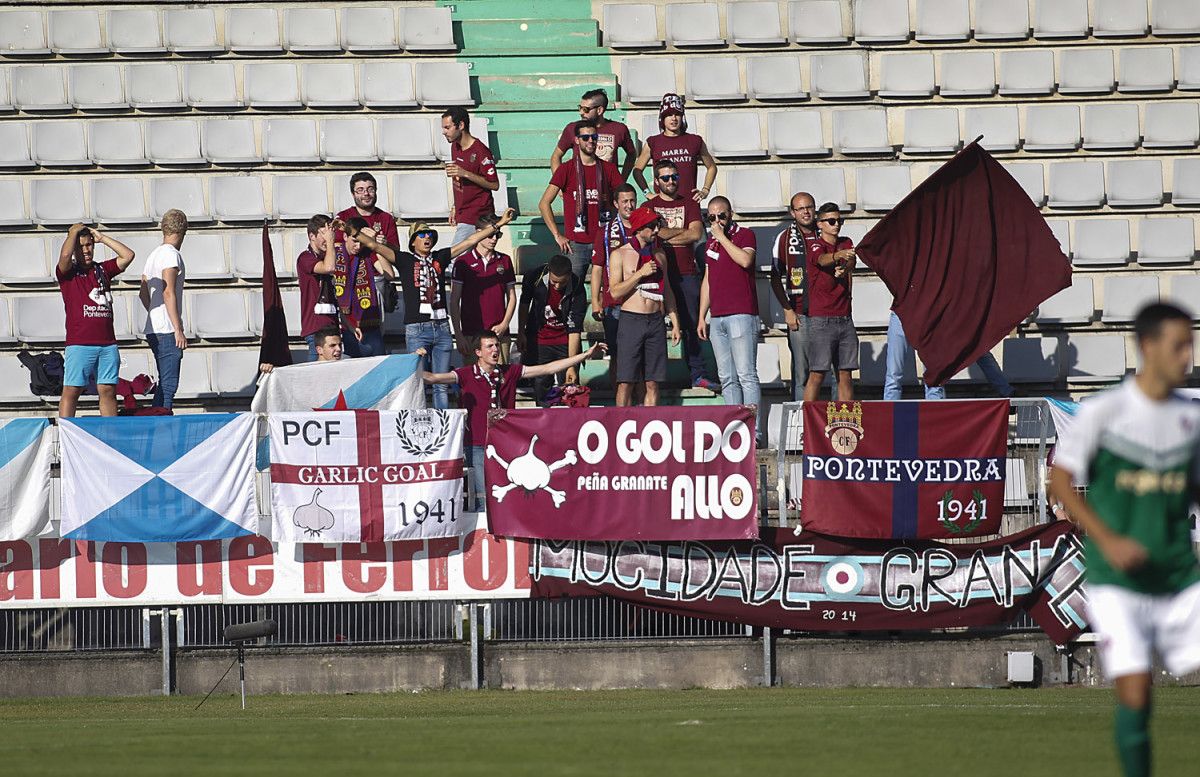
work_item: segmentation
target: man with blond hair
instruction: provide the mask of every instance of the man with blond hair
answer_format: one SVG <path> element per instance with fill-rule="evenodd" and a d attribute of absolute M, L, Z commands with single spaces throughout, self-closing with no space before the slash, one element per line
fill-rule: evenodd
<path fill-rule="evenodd" d="M 160 225 L 164 242 L 151 252 L 145 263 L 141 278 L 139 298 L 147 313 L 144 332 L 155 359 L 159 380 L 151 406 L 171 409 L 178 386 L 182 356 L 187 344 L 182 318 L 185 268 L 180 249 L 188 228 L 187 216 L 180 210 L 171 208 L 162 217 Z"/>

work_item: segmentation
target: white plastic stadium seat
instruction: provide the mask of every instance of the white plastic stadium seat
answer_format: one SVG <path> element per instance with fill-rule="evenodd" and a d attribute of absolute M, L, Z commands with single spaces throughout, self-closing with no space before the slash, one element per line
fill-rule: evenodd
<path fill-rule="evenodd" d="M 1059 243 L 1064 255 L 1069 258 L 1072 253 L 1071 249 L 1070 230 L 1069 220 L 1064 219 L 1047 219 L 1046 222 L 1055 238 Z"/>
<path fill-rule="evenodd" d="M 163 11 L 163 22 L 164 36 L 168 50 L 177 54 L 184 54 L 210 56 L 223 53 L 225 49 L 218 39 L 214 9 L 208 8 L 186 8 L 184 9 L 167 9 Z"/>
<path fill-rule="evenodd" d="M 748 216 L 752 215 L 782 212 L 787 209 L 782 196 L 778 168 L 772 167 L 732 168 L 726 171 L 722 188 L 723 192 L 731 200 L 734 212 Z"/>
<path fill-rule="evenodd" d="M 674 63 L 673 59 L 666 57 L 655 57 L 643 59 L 622 59 L 620 85 L 622 99 L 627 102 L 658 105 L 665 93 L 678 93 Z"/>
<path fill-rule="evenodd" d="M 59 343 L 65 340 L 65 318 L 63 314 L 62 302 L 56 295 L 42 294 L 41 295 L 19 296 L 11 298 L 14 334 L 19 341 L 27 343 Z"/>
<path fill-rule="evenodd" d="M 362 7 L 350 6 L 342 9 L 341 27 L 342 47 L 347 51 L 358 54 L 379 54 L 397 52 L 400 48 L 395 13 L 391 7 Z"/>
<path fill-rule="evenodd" d="M 204 153 L 207 159 L 215 164 L 258 164 L 263 162 L 263 157 L 256 149 L 254 122 L 248 119 L 232 119 L 216 120 L 210 119 L 203 123 L 202 142 Z"/>
<path fill-rule="evenodd" d="M 1153 34 L 1157 36 L 1178 35 L 1195 35 L 1200 34 L 1200 7 L 1190 0 L 1154 0 L 1153 7 L 1154 11 L 1151 25 Z"/>
<path fill-rule="evenodd" d="M 1088 0 L 1055 0 L 1048 2 L 1042 0 L 1035 4 L 1036 11 L 1033 28 L 1034 38 L 1049 40 L 1079 38 L 1086 37 L 1089 28 L 1088 9 Z"/>
<path fill-rule="evenodd" d="M 893 148 L 889 141 L 886 110 L 882 108 L 866 108 L 862 109 L 835 111 L 833 117 L 833 131 L 834 147 L 838 152 L 849 155 L 864 154 L 868 155 L 893 154 Z"/>
<path fill-rule="evenodd" d="M 1193 102 L 1164 102 L 1152 101 L 1145 104 L 1145 108 L 1142 144 L 1144 148 L 1195 148 L 1200 141 L 1200 106 Z"/>
<path fill-rule="evenodd" d="M 792 41 L 801 45 L 817 43 L 845 43 L 850 39 L 844 29 L 840 3 L 835 0 L 794 0 L 789 3 L 789 30 Z"/>
<path fill-rule="evenodd" d="M 22 65 L 11 69 L 13 103 L 22 110 L 28 112 L 48 112 L 69 111 L 73 107 L 68 100 L 65 79 L 66 68 L 41 65 Z"/>
<path fill-rule="evenodd" d="M 51 10 L 48 15 L 48 37 L 51 50 L 56 54 L 64 56 L 86 56 L 108 54 L 110 50 L 102 43 L 99 15 L 97 11 L 92 9 L 73 9 L 69 10 Z"/>
<path fill-rule="evenodd" d="M 22 179 L 11 177 L 7 178 L 0 178 L 0 226 L 27 226 L 32 222 L 26 203 Z"/>
<path fill-rule="evenodd" d="M 707 124 L 705 132 L 706 142 L 710 152 L 718 158 L 753 158 L 765 156 L 766 150 L 762 141 L 758 113 L 751 111 L 730 111 L 710 114 L 707 119 Z"/>
<path fill-rule="evenodd" d="M 1138 225 L 1138 249 L 1137 262 L 1144 265 L 1191 263 L 1196 252 L 1194 221 L 1191 217 L 1166 217 L 1164 218 L 1143 218 Z"/>
<path fill-rule="evenodd" d="M 878 93 L 881 97 L 922 98 L 932 97 L 935 89 L 935 77 L 934 58 L 932 52 L 918 53 L 884 53 L 881 58 L 881 85 Z"/>
<path fill-rule="evenodd" d="M 1150 93 L 1171 91 L 1175 82 L 1173 55 L 1171 47 L 1134 47 L 1121 49 L 1119 55 L 1117 91 L 1123 93 Z"/>
<path fill-rule="evenodd" d="M 823 99 L 840 99 L 869 97 L 865 55 L 855 52 L 831 54 L 815 54 L 810 57 L 811 81 L 813 90 L 817 96 Z"/>
<path fill-rule="evenodd" d="M 856 303 L 852 309 L 853 320 L 856 327 L 869 328 L 886 328 L 890 319 L 890 310 L 893 300 L 892 295 L 884 283 L 877 281 L 858 280 L 854 285 L 854 298 Z"/>
<path fill-rule="evenodd" d="M 183 78 L 185 100 L 189 106 L 203 110 L 235 110 L 243 107 L 243 101 L 238 94 L 233 64 L 225 62 L 209 62 L 207 63 L 189 63 L 184 65 Z"/>
<path fill-rule="evenodd" d="M 242 231 L 231 233 L 229 237 L 229 263 L 234 275 L 240 278 L 258 281 L 263 277 L 263 259 L 261 233 L 256 230 L 252 232 Z M 278 231 L 270 231 L 268 235 L 272 248 L 272 256 L 278 277 L 289 277 L 294 274 L 286 267 L 287 254 L 283 245 L 283 235 Z M 308 247 L 306 238 L 302 247 L 296 253 Z M 252 301 L 252 306 L 262 309 Z M 252 310 L 251 318 L 253 323 L 254 315 Z"/>
<path fill-rule="evenodd" d="M 726 42 L 720 34 L 720 26 L 717 3 L 709 2 L 666 5 L 666 27 L 667 39 L 673 46 L 681 48 L 692 47 L 715 47 L 724 46 Z"/>
<path fill-rule="evenodd" d="M 1107 203 L 1113 207 L 1152 207 L 1161 205 L 1163 201 L 1163 179 L 1161 162 L 1157 159 L 1133 159 L 1107 162 Z"/>
<path fill-rule="evenodd" d="M 975 38 L 980 41 L 997 40 L 1023 40 L 1029 36 L 1029 20 L 1027 0 L 975 0 Z"/>
<path fill-rule="evenodd" d="M 853 203 L 848 200 L 844 171 L 843 167 L 805 165 L 791 169 L 789 180 L 789 194 L 802 191 L 811 192 L 818 203 L 829 201 L 836 203 L 844 214 L 854 210 Z"/>
<path fill-rule="evenodd" d="M 9 70 L 6 68 L 0 68 L 0 112 L 9 112 L 14 110 Z"/>
<path fill-rule="evenodd" d="M 1046 204 L 1046 195 L 1044 179 L 1044 169 L 1042 163 L 1011 163 L 1013 164 L 1002 164 L 1005 169 L 1018 183 L 1029 196 L 1032 202 L 1039 208 Z"/>
<path fill-rule="evenodd" d="M 468 63 L 463 62 L 418 62 L 415 67 L 415 76 L 418 100 L 424 107 L 471 106 L 475 104 L 471 94 Z"/>
<path fill-rule="evenodd" d="M 356 88 L 354 67 L 352 63 L 338 62 L 336 63 L 305 63 L 302 67 L 302 99 L 307 107 L 318 109 L 357 109 L 360 105 Z"/>
<path fill-rule="evenodd" d="M 321 122 L 321 158 L 328 163 L 357 163 L 366 164 L 379 162 L 379 156 L 376 150 L 375 123 L 369 118 L 340 118 L 336 119 L 326 119 Z"/>
<path fill-rule="evenodd" d="M 778 4 L 772 0 L 746 0 L 726 5 L 727 23 L 731 42 L 736 45 L 782 45 L 787 43 L 781 23 Z"/>
<path fill-rule="evenodd" d="M 50 270 L 48 259 L 47 238 L 40 236 L 2 236 L 0 240 L 0 283 L 8 285 L 37 284 L 48 284 L 54 282 L 54 277 Z M 8 329 L 7 304 L 0 313 L 0 327 Z M 54 256 L 57 260 L 57 249 Z"/>
<path fill-rule="evenodd" d="M 920 42 L 955 42 L 969 40 L 971 28 L 968 0 L 917 0 L 917 20 L 915 26 L 915 39 Z"/>
<path fill-rule="evenodd" d="M 1048 205 L 1053 208 L 1098 208 L 1104 202 L 1104 179 L 1102 162 L 1096 161 L 1069 161 L 1052 163 L 1049 168 Z"/>
<path fill-rule="evenodd" d="M 318 125 L 316 119 L 284 118 L 270 118 L 263 123 L 262 135 L 266 160 L 271 163 L 298 164 L 319 164 L 320 158 Z"/>
<path fill-rule="evenodd" d="M 145 142 L 147 156 L 152 163 L 159 166 L 186 165 L 200 165 L 208 163 L 201 153 L 200 126 L 197 121 L 186 119 L 170 119 L 145 122 Z"/>
<path fill-rule="evenodd" d="M 0 54 L 8 56 L 44 56 L 52 53 L 48 45 L 41 11 L 36 8 L 32 10 L 19 10 L 15 9 L 0 11 Z"/>
<path fill-rule="evenodd" d="M 1021 383 L 1041 383 L 1054 382 L 1059 378 L 1061 361 L 1059 355 L 1060 340 L 1055 337 L 1044 337 L 1007 338 L 1003 343 L 1003 362 L 1005 376 L 1009 381 Z"/>
<path fill-rule="evenodd" d="M 1080 144 L 1080 124 L 1079 107 L 1075 105 L 1051 103 L 1037 103 L 1027 107 L 1024 137 L 1024 147 L 1026 151 L 1039 152 L 1060 152 L 1077 150 Z"/>
<path fill-rule="evenodd" d="M 136 121 L 99 121 L 91 123 L 88 129 L 89 143 L 89 155 L 93 163 L 102 166 L 138 166 L 147 164 L 144 139 L 141 123 Z"/>
<path fill-rule="evenodd" d="M 964 110 L 964 138 L 971 141 L 982 135 L 981 146 L 991 152 L 1012 152 L 1017 150 L 1021 142 L 1020 138 L 1017 107 L 1011 106 L 1000 106 L 970 107 Z"/>
<path fill-rule="evenodd" d="M 187 217 L 190 225 L 213 220 L 205 202 L 204 192 L 201 178 L 193 176 L 172 175 L 172 176 L 151 178 L 150 184 L 151 213 L 158 220 L 173 207 L 183 211 Z"/>
<path fill-rule="evenodd" d="M 701 102 L 721 102 L 744 101 L 747 96 L 742 85 L 737 57 L 704 56 L 686 58 L 685 63 L 685 92 L 690 99 Z"/>
<path fill-rule="evenodd" d="M 603 42 L 607 47 L 621 49 L 646 49 L 661 48 L 665 41 L 659 34 L 656 7 L 652 4 L 604 4 L 603 19 Z"/>
<path fill-rule="evenodd" d="M 1185 311 L 1189 312 L 1193 321 L 1200 319 L 1200 309 L 1194 300 L 1200 300 L 1200 274 L 1175 274 L 1169 277 L 1168 301 L 1181 305 Z"/>
<path fill-rule="evenodd" d="M 378 124 L 380 158 L 388 162 L 405 161 L 433 161 L 435 157 L 429 121 L 422 117 L 389 117 L 380 120 Z"/>
<path fill-rule="evenodd" d="M 257 387 L 259 356 L 257 349 L 223 349 L 210 352 L 213 387 L 221 397 L 252 397 Z"/>
<path fill-rule="evenodd" d="M 209 231 L 197 231 L 187 236 L 186 273 L 187 279 L 198 280 L 232 280 L 222 234 Z M 254 236 L 259 237 L 257 231 Z"/>
<path fill-rule="evenodd" d="M 1106 382 L 1118 380 L 1125 375 L 1126 369 L 1125 335 L 1106 335 L 1090 336 L 1073 334 L 1068 336 L 1067 349 L 1067 381 L 1082 383 Z"/>
<path fill-rule="evenodd" d="M 300 95 L 299 78 L 296 65 L 289 63 L 252 63 L 246 65 L 243 70 L 245 84 L 246 102 L 252 107 L 260 109 L 297 109 L 302 106 Z"/>
<path fill-rule="evenodd" d="M 940 77 L 939 96 L 951 98 L 990 97 L 996 92 L 995 60 L 992 51 L 962 51 L 940 54 Z"/>
<path fill-rule="evenodd" d="M 1128 0 L 1094 0 L 1092 37 L 1102 38 L 1115 37 L 1141 37 L 1146 34 L 1148 26 L 1147 4 L 1142 0 L 1135 2 Z"/>
<path fill-rule="evenodd" d="M 789 110 L 768 113 L 768 145 L 770 153 L 777 156 L 826 156 L 830 154 L 830 146 L 825 142 L 820 112 L 816 110 Z"/>
<path fill-rule="evenodd" d="M 859 0 L 854 4 L 855 39 L 859 44 L 902 43 L 907 41 L 910 33 L 910 25 L 908 11 L 908 0 Z"/>
<path fill-rule="evenodd" d="M 403 48 L 409 51 L 452 51 L 457 48 L 453 32 L 451 8 L 447 7 L 416 7 L 408 6 L 403 9 L 400 27 Z"/>
<path fill-rule="evenodd" d="M 999 94 L 1007 96 L 1027 96 L 1048 95 L 1054 91 L 1055 83 L 1053 51 L 1038 49 L 1000 51 L 999 57 Z"/>
<path fill-rule="evenodd" d="M 1072 277 L 1071 285 L 1054 295 L 1037 307 L 1036 321 L 1040 323 L 1065 324 L 1084 324 L 1091 320 L 1095 312 L 1092 278 L 1085 275 Z"/>
<path fill-rule="evenodd" d="M 314 213 L 329 213 L 329 201 L 327 181 L 324 175 L 301 176 L 291 176 L 277 175 L 272 177 L 273 185 L 273 210 L 282 221 L 307 221 Z"/>
<path fill-rule="evenodd" d="M 230 51 L 243 54 L 279 54 L 283 52 L 278 12 L 275 8 L 245 7 L 234 7 L 225 9 L 225 22 L 224 26 L 227 44 Z"/>
<path fill-rule="evenodd" d="M 42 167 L 71 167 L 90 166 L 91 162 L 87 149 L 85 137 L 85 124 L 77 121 L 41 121 L 32 123 L 33 131 L 32 145 L 34 158 Z"/>
<path fill-rule="evenodd" d="M 91 202 L 93 219 L 106 226 L 123 225 L 147 225 L 153 223 L 146 206 L 143 179 L 136 177 L 114 177 L 105 176 L 95 178 L 90 181 Z"/>
<path fill-rule="evenodd" d="M 1138 105 L 1130 103 L 1094 103 L 1086 106 L 1084 110 L 1083 131 L 1083 148 L 1087 150 L 1131 150 L 1137 147 L 1141 134 L 1139 126 Z"/>
<path fill-rule="evenodd" d="M 129 107 L 130 102 L 126 101 L 120 66 L 113 64 L 70 66 L 69 71 L 69 90 L 70 100 L 76 108 L 83 111 L 124 109 Z"/>
<path fill-rule="evenodd" d="M 753 98 L 761 101 L 780 100 L 794 101 L 807 100 L 810 95 L 803 87 L 799 57 L 792 55 L 755 57 L 744 60 L 746 64 L 748 91 Z"/>
<path fill-rule="evenodd" d="M 361 68 L 360 101 L 363 106 L 370 108 L 405 108 L 417 106 L 417 101 L 411 66 L 406 62 L 394 61 L 365 62 Z"/>
<path fill-rule="evenodd" d="M 1140 309 L 1147 304 L 1159 301 L 1159 289 L 1158 278 L 1155 274 L 1143 273 L 1134 275 L 1118 275 L 1106 277 L 1104 281 L 1104 306 L 1101 320 L 1106 323 L 1122 323 L 1132 321 Z"/>
<path fill-rule="evenodd" d="M 180 381 L 175 397 L 185 399 L 206 398 L 214 395 L 209 374 L 209 354 L 203 350 L 199 350 L 182 360 L 180 367 Z"/>
<path fill-rule="evenodd" d="M 1113 50 L 1108 48 L 1082 48 L 1064 49 L 1060 52 L 1059 67 L 1059 92 L 1063 94 L 1109 94 L 1115 89 L 1115 71 Z"/>
<path fill-rule="evenodd" d="M 22 169 L 31 168 L 36 165 L 31 154 L 31 149 L 29 124 L 25 122 L 2 122 L 0 126 L 0 168 L 11 169 Z"/>
<path fill-rule="evenodd" d="M 109 49 L 116 54 L 142 56 L 161 55 L 166 53 L 157 10 L 153 8 L 114 9 L 106 12 L 106 29 Z"/>
<path fill-rule="evenodd" d="M 142 63 L 129 65 L 125 68 L 129 101 L 133 108 L 141 110 L 172 110 L 188 107 L 183 98 L 179 69 L 172 63 Z"/>
<path fill-rule="evenodd" d="M 188 316 L 198 336 L 207 339 L 248 338 L 253 336 L 249 323 L 246 295 L 240 290 L 228 290 L 212 292 L 195 292 L 185 295 L 185 300 L 188 307 Z"/>
<path fill-rule="evenodd" d="M 343 50 L 337 32 L 336 10 L 332 8 L 286 8 L 283 13 L 284 46 L 291 52 L 303 54 L 337 53 Z"/>
<path fill-rule="evenodd" d="M 960 146 L 958 112 L 955 108 L 927 108 L 925 109 L 911 109 L 904 112 L 904 140 L 902 151 L 907 154 L 950 154 L 955 152 Z"/>
<path fill-rule="evenodd" d="M 218 220 L 226 222 L 242 222 L 249 221 L 260 222 L 269 216 L 264 204 L 262 179 L 258 176 L 232 176 L 214 177 L 209 184 L 214 214 Z"/>
<path fill-rule="evenodd" d="M 442 171 L 428 173 L 424 172 L 392 174 L 395 214 L 404 219 L 444 219 L 448 217 L 451 204 L 449 197 L 447 178 Z"/>
<path fill-rule="evenodd" d="M 1189 157 L 1176 159 L 1173 164 L 1172 184 L 1172 204 L 1179 206 L 1193 206 L 1200 205 L 1200 158 Z"/>
<path fill-rule="evenodd" d="M 911 192 L 911 179 L 909 165 L 890 165 L 886 166 L 857 167 L 857 199 L 860 208 L 869 212 L 884 212 L 892 209 Z"/>
<path fill-rule="evenodd" d="M 1127 219 L 1120 218 L 1116 219 L 1079 219 L 1075 225 L 1073 264 L 1080 266 L 1102 266 L 1123 265 L 1128 263 L 1130 254 L 1129 223 Z"/>

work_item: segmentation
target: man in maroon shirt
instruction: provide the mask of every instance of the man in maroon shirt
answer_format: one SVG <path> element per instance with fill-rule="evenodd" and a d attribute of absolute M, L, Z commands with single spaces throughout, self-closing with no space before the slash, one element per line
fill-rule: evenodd
<path fill-rule="evenodd" d="M 636 153 L 636 149 L 626 124 L 606 119 L 604 115 L 608 105 L 608 96 L 604 89 L 595 89 L 584 93 L 580 101 L 579 108 L 581 121 L 592 121 L 596 123 L 598 135 L 595 153 L 601 160 L 617 164 L 616 151 L 620 148 L 624 153 L 624 159 L 620 168 L 623 181 L 628 178 Z M 575 147 L 575 126 L 578 122 L 571 122 L 565 126 L 550 160 L 551 172 L 555 172 L 562 163 L 565 155 Z"/>
<path fill-rule="evenodd" d="M 817 208 L 817 224 L 821 239 L 811 242 L 808 255 L 808 291 L 809 299 L 807 352 L 810 370 L 804 397 L 805 401 L 817 400 L 826 373 L 832 368 L 837 370 L 837 401 L 851 401 L 853 397 L 852 371 L 859 368 L 859 343 L 851 316 L 852 272 L 856 257 L 851 239 L 839 235 L 843 221 L 836 203 L 826 203 Z"/>
<path fill-rule="evenodd" d="M 300 294 L 301 318 L 301 333 L 308 345 L 310 361 L 318 361 L 316 334 L 321 330 L 339 327 L 338 306 L 332 279 L 336 264 L 335 237 L 330 218 L 322 214 L 316 214 L 307 223 L 308 246 L 298 257 L 296 263 Z"/>
<path fill-rule="evenodd" d="M 602 343 L 597 343 L 583 353 L 546 364 L 533 366 L 511 364 L 506 367 L 501 366 L 499 340 L 493 332 L 484 332 L 472 337 L 472 350 L 475 356 L 475 364 L 440 373 L 423 372 L 424 382 L 434 384 L 458 384 L 460 389 L 460 407 L 467 411 L 466 434 L 466 464 L 473 472 L 477 499 L 482 498 L 484 482 L 483 475 L 484 452 L 487 436 L 487 414 L 490 409 L 515 409 L 517 382 L 523 378 L 536 378 L 557 373 L 577 366 L 589 358 L 602 356 L 607 347 Z M 425 356 L 424 348 L 417 348 L 414 353 Z"/>
<path fill-rule="evenodd" d="M 354 200 L 354 205 L 345 209 L 337 214 L 336 218 L 344 223 L 354 216 L 362 217 L 379 238 L 394 248 L 399 247 L 399 241 L 396 223 L 392 215 L 376 207 L 377 197 L 377 186 L 375 178 L 369 172 L 358 172 L 351 177 L 349 186 Z"/>
<path fill-rule="evenodd" d="M 655 178 L 659 193 L 647 199 L 644 204 L 657 212 L 663 221 L 658 236 L 668 246 L 668 279 L 675 297 L 683 336 L 683 352 L 689 368 L 692 387 L 715 390 L 717 385 L 708 379 L 697 331 L 699 305 L 700 279 L 694 253 L 695 244 L 704 234 L 700 207 L 694 199 L 679 195 L 679 174 L 675 162 L 664 159 L 654 165 Z"/>
<path fill-rule="evenodd" d="M 583 326 L 587 305 L 587 294 L 582 283 L 572 273 L 569 258 L 557 254 L 549 260 L 544 267 L 524 273 L 518 317 L 518 340 L 525 364 L 532 365 L 547 363 L 578 354 L 581 350 Z M 541 403 L 553 381 L 548 376 L 534 380 L 534 395 L 537 402 Z M 563 385 L 578 383 L 578 371 L 572 369 L 553 377 Z"/>
<path fill-rule="evenodd" d="M 71 226 L 60 250 L 56 271 L 65 310 L 66 346 L 63 387 L 59 405 L 59 417 L 74 417 L 79 396 L 92 381 L 96 382 L 101 416 L 117 416 L 116 389 L 120 360 L 115 337 L 111 280 L 129 266 L 136 255 L 129 247 L 95 230 L 78 223 Z M 116 253 L 116 258 L 99 263 L 92 260 L 97 241 Z"/>
<path fill-rule="evenodd" d="M 647 166 L 665 160 L 674 162 L 679 173 L 678 192 L 699 202 L 709 195 L 717 174 L 717 164 L 709 152 L 704 141 L 700 136 L 687 132 L 683 97 L 669 93 L 663 96 L 660 108 L 659 125 L 662 133 L 647 137 L 634 167 L 633 175 L 644 194 L 649 192 L 643 172 Z M 697 189 L 698 166 L 701 162 L 706 168 L 705 182 L 702 188 Z"/>
<path fill-rule="evenodd" d="M 582 284 L 586 279 L 586 273 L 591 262 L 594 240 L 603 222 L 607 221 L 611 192 L 624 183 L 614 164 L 597 158 L 596 151 L 598 133 L 596 121 L 581 120 L 574 125 L 576 152 L 570 163 L 560 165 L 554 172 L 539 204 L 539 211 L 560 252 L 572 259 L 572 269 Z M 561 191 L 563 201 L 563 218 L 564 228 L 560 231 L 551 207 Z"/>
<path fill-rule="evenodd" d="M 502 361 L 507 363 L 510 324 L 516 308 L 515 272 L 511 257 L 494 249 L 503 232 L 497 229 L 478 242 L 473 249 L 459 256 L 452 264 L 449 310 L 459 351 L 468 359 L 473 356 L 471 346 L 473 336 L 483 332 L 494 332 L 500 341 Z M 475 227 L 480 230 L 495 226 L 499 220 L 494 213 L 486 213 L 476 220 Z"/>
<path fill-rule="evenodd" d="M 466 109 L 455 105 L 442 114 L 442 132 L 451 149 L 451 163 L 446 166 L 446 175 L 453 180 L 454 202 L 448 223 L 456 227 L 452 243 L 460 243 L 474 233 L 477 220 L 485 214 L 494 214 L 495 208 L 491 193 L 499 189 L 499 182 L 492 153 L 486 145 L 470 133 L 470 117 Z"/>

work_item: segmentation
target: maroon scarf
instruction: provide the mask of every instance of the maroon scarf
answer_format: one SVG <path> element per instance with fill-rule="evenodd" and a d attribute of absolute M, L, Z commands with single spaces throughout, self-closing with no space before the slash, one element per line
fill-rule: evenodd
<path fill-rule="evenodd" d="M 343 315 L 357 327 L 364 318 L 378 319 L 380 307 L 376 294 L 374 279 L 375 274 L 371 255 L 366 256 L 356 255 L 352 257 L 348 256 L 343 244 L 335 245 L 335 263 L 333 279 L 339 307 Z"/>
<path fill-rule="evenodd" d="M 586 167 L 582 161 L 581 154 L 577 151 L 573 156 L 575 168 L 576 185 L 574 222 L 576 233 L 587 233 L 587 208 L 585 171 Z M 595 169 L 597 181 L 598 213 L 598 221 L 602 223 L 607 222 L 609 195 L 607 188 L 607 181 L 604 173 L 602 160 L 596 157 Z"/>

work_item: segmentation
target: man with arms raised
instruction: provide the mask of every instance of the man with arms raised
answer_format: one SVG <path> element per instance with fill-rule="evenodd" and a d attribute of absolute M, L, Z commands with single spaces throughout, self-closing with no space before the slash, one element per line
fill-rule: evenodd
<path fill-rule="evenodd" d="M 1116 689 L 1115 741 L 1123 773 L 1128 777 L 1143 777 L 1152 773 L 1149 731 L 1153 653 L 1158 653 L 1167 669 L 1178 677 L 1200 669 L 1200 567 L 1192 544 L 1190 506 L 1200 494 L 1200 405 L 1175 392 L 1185 384 L 1193 366 L 1192 317 L 1175 306 L 1155 303 L 1141 309 L 1133 325 L 1142 368 L 1123 383 L 1083 402 L 1071 427 L 1058 439 L 1050 481 L 1051 489 L 1069 515 L 1086 533 L 1085 546 L 1088 621 L 1099 639 L 1101 663 Z M 1086 495 L 1075 489 L 1087 484 Z"/>
<path fill-rule="evenodd" d="M 454 243 L 461 242 L 474 233 L 479 218 L 486 214 L 494 215 L 495 206 L 491 193 L 499 189 L 499 182 L 492 153 L 486 145 L 470 133 L 470 117 L 466 109 L 455 105 L 442 114 L 442 132 L 451 149 L 451 163 L 446 166 L 446 175 L 453 180 L 454 203 L 450 215 L 450 224 L 455 226 Z"/>
<path fill-rule="evenodd" d="M 610 263 L 610 293 L 621 309 L 617 330 L 618 352 L 617 368 L 617 406 L 632 406 L 634 384 L 645 381 L 645 406 L 658 405 L 659 387 L 667 378 L 667 350 L 664 314 L 671 320 L 672 342 L 678 344 L 680 336 L 679 321 L 671 288 L 666 281 L 666 255 L 657 238 L 661 218 L 651 209 L 643 205 L 630 215 L 631 241 L 612 252 Z"/>
<path fill-rule="evenodd" d="M 616 164 L 616 150 L 621 149 L 624 153 L 624 159 L 620 168 L 622 181 L 628 178 L 636 154 L 636 150 L 627 126 L 620 122 L 606 119 L 604 114 L 608 106 L 608 97 L 605 89 L 593 89 L 583 94 L 579 103 L 580 121 L 594 122 L 598 134 L 595 154 L 602 160 Z M 575 127 L 579 122 L 570 122 L 565 126 L 555 149 L 550 159 L 550 170 L 554 173 L 562 163 L 565 155 L 574 148 L 576 134 Z"/>

